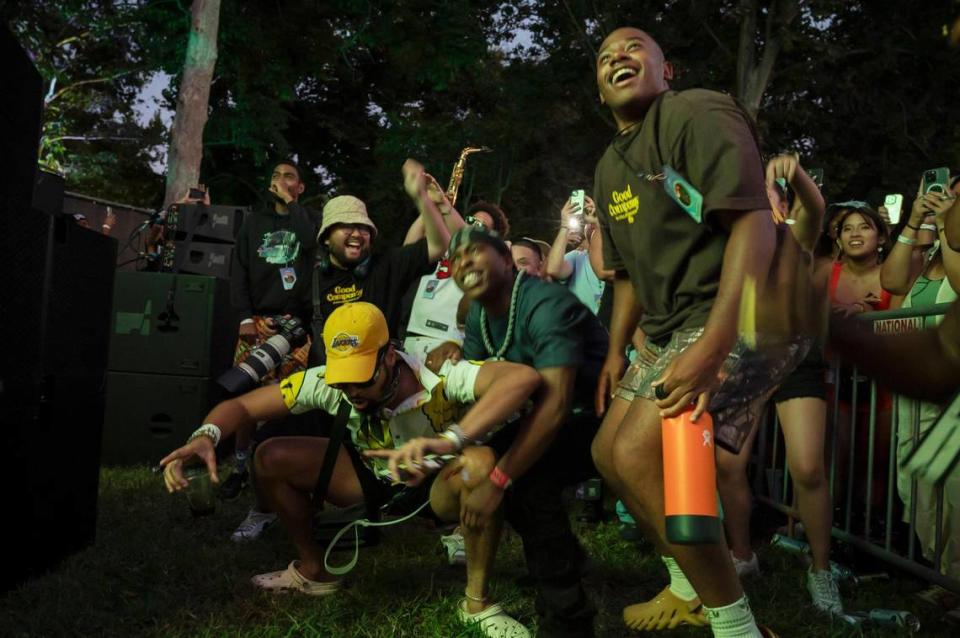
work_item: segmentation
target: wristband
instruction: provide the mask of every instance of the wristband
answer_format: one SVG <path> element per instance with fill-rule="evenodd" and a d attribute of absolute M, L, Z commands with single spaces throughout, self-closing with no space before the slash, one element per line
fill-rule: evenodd
<path fill-rule="evenodd" d="M 103 226 L 102 227 L 108 230 L 110 230 L 112 227 L 109 225 L 105 223 L 101 225 Z"/>
<path fill-rule="evenodd" d="M 917 244 L 917 240 L 913 238 L 908 238 L 901 234 L 898 236 L 896 241 L 899 243 L 905 244 L 909 246 L 913 246 Z"/>
<path fill-rule="evenodd" d="M 465 435 L 461 427 L 456 423 L 452 423 L 445 431 L 440 434 L 440 436 L 452 442 L 458 452 L 462 450 L 465 445 L 474 444 L 474 441 Z"/>
<path fill-rule="evenodd" d="M 937 231 L 937 228 L 935 224 L 929 224 L 923 223 L 925 224 L 921 224 L 920 229 L 935 232 Z"/>
<path fill-rule="evenodd" d="M 907 228 L 914 229 L 912 230 L 918 231 L 921 229 L 919 228 L 921 227 L 912 225 L 908 223 L 904 226 Z"/>
<path fill-rule="evenodd" d="M 496 466 L 495 466 L 488 477 L 492 484 L 501 490 L 505 490 L 511 486 L 513 482 L 511 478 Z"/>
<path fill-rule="evenodd" d="M 222 433 L 219 427 L 211 423 L 206 423 L 191 434 L 187 441 L 188 444 L 201 436 L 209 438 L 213 442 L 213 446 L 216 447 L 220 441 Z"/>

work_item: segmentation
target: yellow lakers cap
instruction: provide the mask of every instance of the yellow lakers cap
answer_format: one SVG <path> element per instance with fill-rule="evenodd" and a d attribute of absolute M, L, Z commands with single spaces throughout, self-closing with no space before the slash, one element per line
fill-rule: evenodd
<path fill-rule="evenodd" d="M 364 383 L 372 378 L 376 367 L 378 351 L 389 342 L 389 332 L 384 315 L 375 305 L 364 302 L 342 304 L 332 312 L 325 322 L 322 335 L 326 353 L 326 362 L 325 383 L 330 384 L 353 383 Z"/>

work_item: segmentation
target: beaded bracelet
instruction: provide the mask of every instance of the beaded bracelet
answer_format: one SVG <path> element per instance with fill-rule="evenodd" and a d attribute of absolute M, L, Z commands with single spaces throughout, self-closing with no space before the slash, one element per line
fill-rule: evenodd
<path fill-rule="evenodd" d="M 211 439 L 215 448 L 218 445 L 222 435 L 220 428 L 214 424 L 210 423 L 206 423 L 191 434 L 187 441 L 188 444 L 201 436 L 206 437 Z"/>
<path fill-rule="evenodd" d="M 445 431 L 440 434 L 440 437 L 444 438 L 452 442 L 458 452 L 462 450 L 465 445 L 473 443 L 473 440 L 466 436 L 459 424 L 455 423 L 449 425 Z"/>

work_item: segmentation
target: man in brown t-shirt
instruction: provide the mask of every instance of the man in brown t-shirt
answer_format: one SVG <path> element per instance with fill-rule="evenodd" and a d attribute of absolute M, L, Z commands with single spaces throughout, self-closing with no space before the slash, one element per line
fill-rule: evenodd
<path fill-rule="evenodd" d="M 621 28 L 608 35 L 598 54 L 596 70 L 601 101 L 610 107 L 619 130 L 596 168 L 594 195 L 603 233 L 605 267 L 616 271 L 609 351 L 596 395 L 598 413 L 612 400 L 593 445 L 594 460 L 604 477 L 659 546 L 671 575 L 671 585 L 653 600 L 624 609 L 624 620 L 634 629 L 667 628 L 680 623 L 711 624 L 716 636 L 760 636 L 725 544 L 674 546 L 666 543 L 660 418 L 678 415 L 693 405 L 694 420 L 710 407 L 718 443 L 736 454 L 748 435 L 770 390 L 796 363 L 809 341 L 788 335 L 773 350 L 738 340 L 738 313 L 743 282 L 750 277 L 762 291 L 777 246 L 777 232 L 767 200 L 762 162 L 749 120 L 731 97 L 705 90 L 670 91 L 673 69 L 652 37 L 639 29 Z M 624 352 L 637 323 L 647 335 L 647 353 L 623 375 Z M 688 193 L 672 198 L 661 183 L 671 168 L 702 196 L 701 209 L 688 211 L 697 198 Z"/>

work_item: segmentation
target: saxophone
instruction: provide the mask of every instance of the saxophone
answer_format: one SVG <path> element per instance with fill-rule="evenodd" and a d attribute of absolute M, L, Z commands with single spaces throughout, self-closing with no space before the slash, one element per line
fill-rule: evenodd
<path fill-rule="evenodd" d="M 451 206 L 455 206 L 459 186 L 463 178 L 467 156 L 473 153 L 482 152 L 487 153 L 493 150 L 484 146 L 482 147 L 466 147 L 461 152 L 458 160 L 454 166 L 446 194 Z"/>

